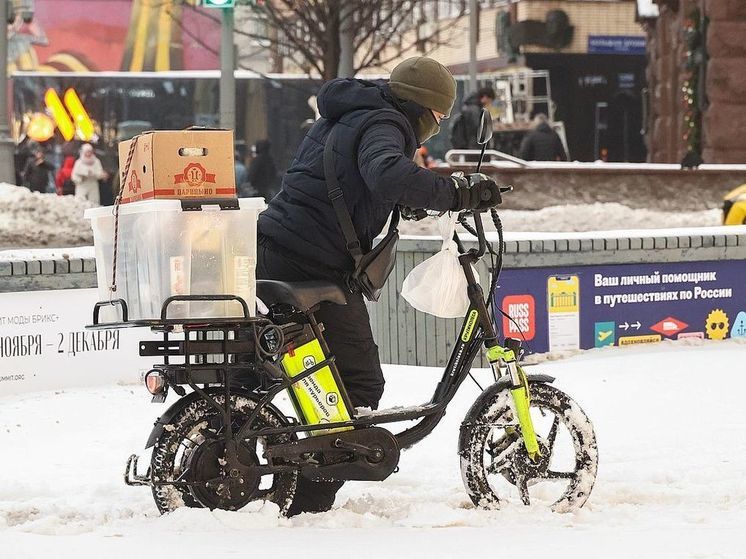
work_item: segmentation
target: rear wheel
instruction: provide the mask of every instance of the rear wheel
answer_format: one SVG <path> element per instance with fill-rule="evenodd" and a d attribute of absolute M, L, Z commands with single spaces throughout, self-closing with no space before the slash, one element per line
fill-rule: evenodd
<path fill-rule="evenodd" d="M 463 427 L 467 432 L 460 449 L 462 476 L 468 493 L 475 506 L 486 508 L 498 508 L 503 501 L 515 500 L 526 505 L 544 505 L 557 512 L 567 512 L 582 507 L 588 498 L 595 482 L 597 470 L 597 443 L 592 425 L 583 411 L 569 396 L 548 384 L 531 384 L 530 412 L 539 443 L 541 456 L 534 460 L 529 457 L 522 438 L 510 391 L 504 390 L 495 393 L 480 410 L 472 410 Z"/>
<path fill-rule="evenodd" d="M 228 510 L 237 510 L 254 501 L 271 501 L 279 506 L 281 513 L 285 514 L 294 496 L 298 473 L 294 469 L 270 474 L 259 472 L 257 468 L 268 464 L 262 458 L 265 444 L 287 442 L 292 436 L 285 434 L 251 440 L 238 444 L 223 439 L 224 427 L 223 416 L 204 399 L 198 399 L 185 406 L 166 427 L 154 445 L 151 461 L 152 492 L 157 506 L 162 514 L 183 506 L 217 508 Z M 237 433 L 256 406 L 255 400 L 242 396 L 231 396 L 233 433 Z M 273 428 L 287 426 L 286 420 L 269 409 L 263 409 L 254 423 L 255 428 Z M 212 394 L 215 401 L 222 406 L 226 396 Z"/>

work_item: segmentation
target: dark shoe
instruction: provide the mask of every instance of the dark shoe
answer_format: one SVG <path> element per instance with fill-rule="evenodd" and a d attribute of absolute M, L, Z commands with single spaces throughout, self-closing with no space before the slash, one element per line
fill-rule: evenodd
<path fill-rule="evenodd" d="M 332 508 L 337 493 L 344 483 L 341 481 L 313 481 L 300 475 L 298 481 L 295 496 L 292 503 L 287 512 L 287 516 L 290 517 L 303 513 L 313 513 L 326 512 Z"/>

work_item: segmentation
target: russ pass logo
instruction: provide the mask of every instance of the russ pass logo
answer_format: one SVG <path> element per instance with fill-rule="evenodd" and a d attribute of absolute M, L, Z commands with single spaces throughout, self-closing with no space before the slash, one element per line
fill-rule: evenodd
<path fill-rule="evenodd" d="M 507 316 L 503 316 L 503 335 L 507 337 L 525 338 L 525 340 L 533 340 L 536 330 L 535 325 L 536 307 L 534 297 L 530 295 L 526 294 L 524 295 L 510 295 L 505 297 L 502 302 L 502 310 Z"/>

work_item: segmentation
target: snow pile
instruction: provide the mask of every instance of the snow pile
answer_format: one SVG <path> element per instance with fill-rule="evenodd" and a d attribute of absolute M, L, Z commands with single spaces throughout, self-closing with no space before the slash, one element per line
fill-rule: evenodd
<path fill-rule="evenodd" d="M 83 217 L 84 210 L 91 207 L 90 203 L 71 196 L 60 197 L 55 194 L 37 193 L 23 187 L 0 183 L 0 248 L 42 247 L 49 246 L 76 246 L 92 244 L 92 233 L 90 225 Z"/>
<path fill-rule="evenodd" d="M 0 183 L 0 248 L 71 247 L 93 244 L 90 225 L 83 217 L 83 213 L 91 204 L 70 196 L 60 197 L 53 194 L 43 194 L 31 192 L 26 188 Z M 714 209 L 690 212 L 668 212 L 649 209 L 634 209 L 618 203 L 598 203 L 552 206 L 536 210 L 501 210 L 500 214 L 505 232 L 564 232 L 639 229 L 709 227 L 721 225 L 721 211 Z M 401 221 L 399 227 L 403 235 L 438 235 L 436 219 L 427 219 L 419 222 Z M 484 214 L 485 229 L 491 232 L 494 228 L 489 215 Z"/>
<path fill-rule="evenodd" d="M 646 209 L 634 209 L 618 203 L 600 203 L 550 206 L 537 210 L 500 210 L 499 214 L 506 232 L 566 232 L 641 229 L 707 227 L 721 225 L 721 210 L 714 209 L 691 212 L 669 212 Z M 400 221 L 399 228 L 403 235 L 438 235 L 437 220 L 427 219 L 419 222 Z M 484 214 L 483 219 L 487 230 L 494 230 L 490 214 Z"/>
<path fill-rule="evenodd" d="M 574 397 L 595 425 L 599 451 L 599 475 L 587 505 L 577 513 L 559 514 L 510 502 L 497 511 L 475 510 L 462 486 L 456 449 L 459 423 L 479 392 L 469 379 L 459 391 L 439 427 L 423 442 L 402 454 L 400 471 L 384 482 L 350 482 L 342 489 L 332 512 L 281 519 L 272 505 L 235 512 L 181 509 L 165 517 L 158 516 L 148 488 L 127 488 L 121 480 L 125 461 L 130 452 L 143 453 L 142 472 L 147 462 L 143 447 L 155 419 L 167 405 L 152 405 L 143 386 L 124 386 L 0 397 L 0 556 L 16 559 L 104 557 L 108 559 L 177 556 L 183 559 L 212 556 L 296 557 L 306 549 L 349 550 L 357 558 L 400 556 L 431 557 L 550 556 L 554 559 L 612 558 L 741 558 L 746 544 L 746 436 L 744 343 L 701 341 L 696 345 L 675 342 L 625 348 L 604 348 L 530 369 L 558 377 L 554 385 Z M 420 404 L 430 397 L 442 371 L 415 367 L 386 367 L 387 383 L 383 406 Z M 488 371 L 474 372 L 481 384 L 489 383 Z"/>

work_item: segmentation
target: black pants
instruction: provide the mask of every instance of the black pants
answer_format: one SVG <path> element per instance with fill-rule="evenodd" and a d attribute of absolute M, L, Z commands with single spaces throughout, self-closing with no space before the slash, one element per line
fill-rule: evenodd
<path fill-rule="evenodd" d="M 347 293 L 347 305 L 338 305 L 331 303 L 323 303 L 315 314 L 316 319 L 324 325 L 324 338 L 334 356 L 343 382 L 353 406 L 376 409 L 383 393 L 385 383 L 378 355 L 378 348 L 373 339 L 368 313 L 362 295 Z M 290 282 L 297 281 L 323 280 L 339 283 L 339 277 L 333 270 L 324 270 L 316 264 L 304 263 L 299 256 L 285 252 L 260 236 L 257 251 L 257 267 L 256 274 L 258 279 L 271 279 Z M 300 476 L 294 501 L 289 510 L 290 515 L 306 512 L 316 512 L 330 509 L 342 482 L 315 482 Z"/>

